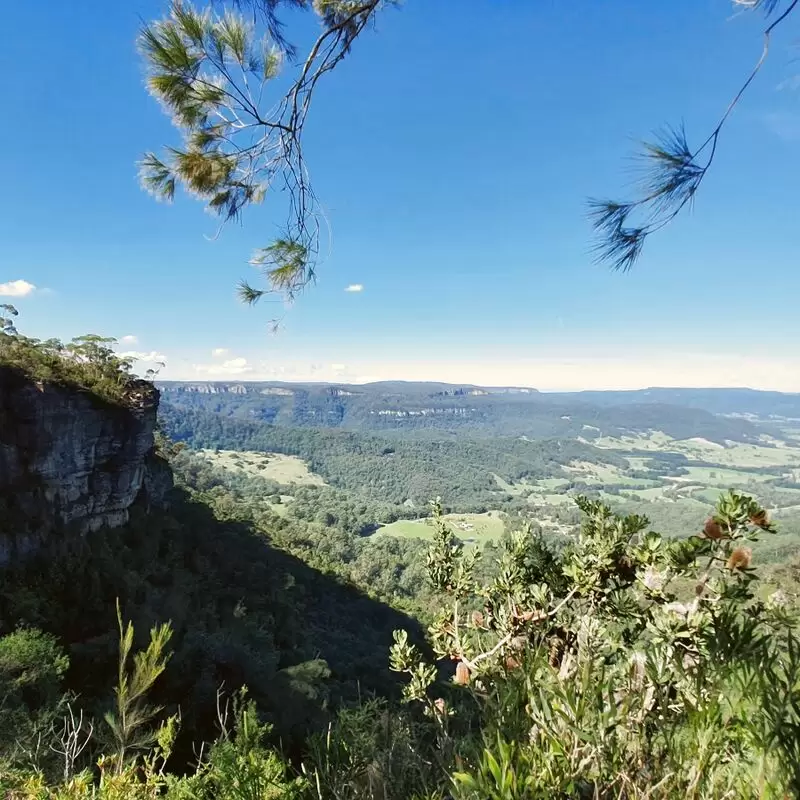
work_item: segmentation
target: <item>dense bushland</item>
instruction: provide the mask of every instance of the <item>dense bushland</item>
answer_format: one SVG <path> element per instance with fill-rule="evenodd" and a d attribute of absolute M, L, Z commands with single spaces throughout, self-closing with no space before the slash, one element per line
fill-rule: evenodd
<path fill-rule="evenodd" d="M 13 373 L 26 380 L 33 380 L 41 384 L 53 384 L 85 390 L 106 401 L 134 405 L 156 396 L 152 384 L 132 373 L 133 361 L 117 355 L 112 347 L 117 340 L 90 334 L 74 338 L 66 344 L 57 339 L 40 340 L 22 335 L 17 329 L 15 319 L 19 314 L 14 306 L 3 303 L 0 307 L 0 367 L 5 369 L 4 380 L 11 381 Z M 155 374 L 155 370 L 148 370 L 148 378 Z"/>
<path fill-rule="evenodd" d="M 239 507 L 226 489 L 216 486 L 209 498 L 187 501 L 195 523 L 214 509 L 204 528 L 174 518 L 161 537 L 153 526 L 104 537 L 105 565 L 85 551 L 79 560 L 83 571 L 55 580 L 55 569 L 41 562 L 5 580 L 2 620 L 24 623 L 0 639 L 4 732 L 2 778 L 11 797 L 220 797 L 398 798 L 693 797 L 784 797 L 800 789 L 800 663 L 791 593 L 761 587 L 751 544 L 774 529 L 762 508 L 741 494 L 727 494 L 699 534 L 665 541 L 640 517 L 617 517 L 603 504 L 583 499 L 581 532 L 567 547 L 557 550 L 525 528 L 504 541 L 494 570 L 478 573 L 479 553 L 455 540 L 435 504 L 436 535 L 425 559 L 429 602 L 418 607 L 430 624 L 427 646 L 411 620 L 347 588 L 354 576 L 332 558 L 327 574 L 304 566 L 274 545 L 293 547 L 290 522 L 267 543 L 262 532 L 233 521 Z M 387 665 L 402 678 L 404 703 L 398 704 Z M 112 592 L 122 590 L 119 607 L 135 628 L 116 618 Z M 43 584 L 30 583 L 39 569 Z"/>

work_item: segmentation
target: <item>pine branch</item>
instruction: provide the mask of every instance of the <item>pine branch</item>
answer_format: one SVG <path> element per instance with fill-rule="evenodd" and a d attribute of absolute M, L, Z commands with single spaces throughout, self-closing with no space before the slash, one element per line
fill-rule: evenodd
<path fill-rule="evenodd" d="M 143 27 L 138 45 L 148 67 L 148 86 L 184 136 L 184 147 L 168 147 L 164 158 L 148 152 L 139 165 L 141 186 L 160 199 L 172 200 L 178 185 L 205 202 L 209 211 L 219 216 L 223 224 L 239 217 L 245 208 L 262 200 L 269 188 L 283 188 L 288 198 L 288 216 L 283 237 L 256 253 L 250 262 L 260 268 L 268 288 L 262 291 L 242 282 L 237 293 L 247 303 L 254 303 L 271 290 L 291 298 L 315 279 L 322 216 L 303 156 L 302 136 L 315 89 L 320 79 L 338 65 L 381 6 L 394 0 L 321 0 L 313 5 L 324 26 L 288 89 L 270 110 L 262 107 L 262 96 L 277 74 L 284 55 L 291 57 L 294 52 L 284 39 L 276 15 L 280 5 L 311 8 L 309 0 L 240 0 L 253 9 L 253 24 L 231 11 L 219 15 L 197 11 L 179 0 L 174 0 L 168 17 Z M 259 18 L 266 24 L 267 36 L 257 39 L 255 23 Z"/>
<path fill-rule="evenodd" d="M 792 0 L 764 31 L 762 52 L 757 62 L 713 130 L 697 148 L 690 147 L 683 127 L 667 129 L 656 137 L 655 142 L 645 143 L 639 155 L 643 162 L 640 198 L 626 201 L 589 200 L 589 217 L 597 238 L 593 249 L 597 261 L 608 264 L 613 270 L 628 271 L 636 263 L 649 236 L 665 227 L 692 203 L 715 158 L 721 133 L 731 114 L 759 72 L 768 57 L 772 33 L 796 8 L 800 0 Z M 737 4 L 751 9 L 760 8 L 769 16 L 774 15 L 781 4 L 780 0 L 733 0 Z"/>

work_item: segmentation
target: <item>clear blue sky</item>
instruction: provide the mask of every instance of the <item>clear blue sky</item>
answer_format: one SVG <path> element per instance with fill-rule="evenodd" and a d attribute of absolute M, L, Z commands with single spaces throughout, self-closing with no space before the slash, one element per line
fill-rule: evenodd
<path fill-rule="evenodd" d="M 281 306 L 242 307 L 233 294 L 253 248 L 269 242 L 282 218 L 256 208 L 212 243 L 215 222 L 195 200 L 180 196 L 172 207 L 156 203 L 137 186 L 135 162 L 143 151 L 179 141 L 168 120 L 146 92 L 134 42 L 140 19 L 161 16 L 164 0 L 27 1 L 4 8 L 4 123 L 0 128 L 0 285 L 23 280 L 38 287 L 26 297 L 10 297 L 21 311 L 20 327 L 30 335 L 68 337 L 85 332 L 137 337 L 126 349 L 167 356 L 166 378 L 423 379 L 524 384 L 546 389 L 653 385 L 744 385 L 800 391 L 800 240 L 797 222 L 797 188 L 800 183 L 800 89 L 792 89 L 800 16 L 776 37 L 769 62 L 731 121 L 695 210 L 651 241 L 634 273 L 620 276 L 592 263 L 585 197 L 625 193 L 625 160 L 636 142 L 663 124 L 685 121 L 691 139 L 704 138 L 759 55 L 763 20 L 756 14 L 735 14 L 730 0 L 625 0 L 556 2 L 410 0 L 386 13 L 318 92 L 307 131 L 307 155 L 316 189 L 330 217 L 334 243 L 316 284 L 288 310 L 281 333 L 270 335 L 267 324 Z"/>

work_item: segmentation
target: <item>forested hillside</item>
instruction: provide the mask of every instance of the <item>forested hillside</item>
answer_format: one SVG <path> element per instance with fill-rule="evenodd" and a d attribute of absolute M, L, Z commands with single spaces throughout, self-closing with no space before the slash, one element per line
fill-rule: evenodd
<path fill-rule="evenodd" d="M 167 389 L 161 411 L 162 426 L 169 435 L 196 448 L 282 453 L 302 458 L 316 475 L 343 492 L 393 509 L 364 524 L 366 529 L 391 519 L 424 516 L 427 500 L 440 495 L 452 511 L 478 513 L 498 511 L 530 517 L 564 533 L 570 498 L 580 493 L 598 497 L 625 512 L 645 513 L 657 519 L 663 532 L 680 534 L 692 516 L 710 509 L 722 489 L 733 486 L 757 496 L 785 521 L 787 533 L 781 540 L 780 552 L 797 547 L 791 532 L 800 529 L 800 432 L 795 421 L 778 413 L 792 403 L 791 395 L 721 390 L 663 390 L 670 398 L 699 403 L 705 396 L 725 408 L 764 407 L 765 417 L 749 413 L 747 419 L 657 402 L 639 402 L 640 393 L 608 393 L 603 402 L 621 401 L 607 409 L 610 416 L 626 420 L 625 427 L 590 425 L 586 418 L 598 422 L 599 401 L 591 406 L 518 390 L 398 383 L 363 387 L 288 387 L 262 384 L 208 385 Z M 466 401 L 491 399 L 495 409 L 511 409 L 531 435 L 503 436 L 497 434 L 496 417 L 457 422 L 458 417 L 443 413 L 433 427 L 429 417 L 412 415 L 410 410 L 428 402 L 444 411 Z M 332 402 L 341 391 L 368 422 L 357 430 L 342 430 L 342 426 L 312 426 L 305 415 L 295 425 L 291 413 L 297 403 Z M 369 405 L 390 403 L 407 414 L 394 427 L 369 427 L 380 415 L 368 410 Z M 286 415 L 265 423 L 259 410 L 278 397 Z M 572 436 L 536 437 L 532 432 L 541 422 L 547 430 L 573 430 Z M 425 530 L 406 527 L 392 528 L 407 535 Z M 697 428 L 688 422 L 688 416 L 699 420 Z"/>
<path fill-rule="evenodd" d="M 334 485 L 376 500 L 400 504 L 410 501 L 411 508 L 425 508 L 429 498 L 440 496 L 462 509 L 485 510 L 501 502 L 504 494 L 494 475 L 511 482 L 540 479 L 562 475 L 561 466 L 577 460 L 590 460 L 617 466 L 628 466 L 626 462 L 613 452 L 600 450 L 576 440 L 562 439 L 526 441 L 485 437 L 436 440 L 379 436 L 306 427 L 293 428 L 249 421 L 219 413 L 165 404 L 160 413 L 165 432 L 172 438 L 199 448 L 272 451 L 301 456 L 317 472 Z"/>
<path fill-rule="evenodd" d="M 652 388 L 633 391 L 589 391 L 557 395 L 566 399 L 570 398 L 584 400 L 589 403 L 601 405 L 620 405 L 653 403 L 686 406 L 703 409 L 716 414 L 751 416 L 767 419 L 771 418 L 800 419 L 800 394 L 764 391 L 742 388 L 683 389 L 679 388 Z"/>

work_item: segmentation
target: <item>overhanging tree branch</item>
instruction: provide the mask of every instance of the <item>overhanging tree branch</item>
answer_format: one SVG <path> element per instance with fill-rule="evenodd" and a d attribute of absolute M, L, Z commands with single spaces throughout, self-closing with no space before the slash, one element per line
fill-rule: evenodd
<path fill-rule="evenodd" d="M 282 3 L 304 9 L 312 6 L 304 0 L 246 0 L 264 16 L 267 32 L 259 36 L 259 24 L 233 12 L 199 11 L 179 0 L 174 1 L 166 18 L 143 27 L 138 41 L 148 69 L 148 86 L 181 131 L 185 143 L 179 148 L 168 148 L 164 158 L 148 152 L 139 164 L 142 186 L 163 200 L 171 201 L 178 185 L 206 202 L 208 209 L 226 222 L 239 217 L 243 209 L 262 200 L 268 190 L 281 187 L 288 195 L 288 215 L 282 235 L 250 259 L 267 282 L 267 289 L 255 288 L 243 280 L 239 287 L 240 298 L 252 304 L 269 291 L 277 291 L 290 299 L 314 278 L 319 249 L 321 215 L 303 156 L 302 135 L 316 84 L 348 54 L 352 44 L 388 0 L 318 0 L 313 5 L 323 27 L 290 86 L 270 109 L 263 108 L 263 97 L 278 76 L 284 60 L 295 52 L 282 36 L 275 12 Z"/>
<path fill-rule="evenodd" d="M 733 0 L 737 4 L 751 9 L 762 8 L 769 16 L 778 14 L 764 31 L 761 55 L 748 76 L 707 138 L 695 149 L 690 148 L 683 127 L 668 128 L 657 136 L 655 142 L 645 143 L 640 156 L 645 164 L 641 182 L 642 196 L 636 199 L 623 201 L 589 200 L 589 214 L 597 239 L 594 249 L 597 261 L 610 265 L 615 270 L 628 271 L 638 260 L 646 238 L 668 225 L 688 205 L 692 204 L 699 188 L 714 160 L 723 127 L 764 64 L 769 53 L 772 33 L 796 8 L 800 0 L 790 0 L 783 9 L 781 0 Z"/>

